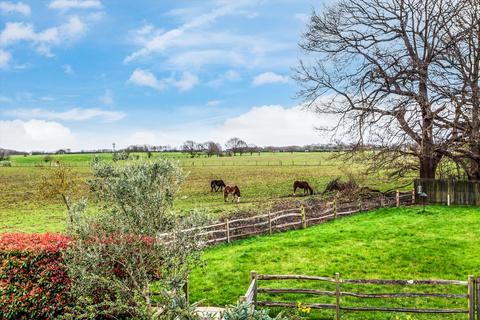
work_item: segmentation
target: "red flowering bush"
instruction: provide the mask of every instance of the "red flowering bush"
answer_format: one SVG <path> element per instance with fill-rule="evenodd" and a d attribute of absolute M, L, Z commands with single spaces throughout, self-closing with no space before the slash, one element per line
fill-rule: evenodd
<path fill-rule="evenodd" d="M 69 302 L 69 295 L 70 283 L 62 257 L 62 250 L 66 248 L 69 242 L 69 238 L 63 235 L 55 234 L 0 234 L 0 319 L 50 319 L 62 313 Z"/>

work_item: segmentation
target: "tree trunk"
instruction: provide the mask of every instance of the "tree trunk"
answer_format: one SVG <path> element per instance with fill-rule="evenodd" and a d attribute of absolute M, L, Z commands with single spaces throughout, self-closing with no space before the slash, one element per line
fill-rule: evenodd
<path fill-rule="evenodd" d="M 424 157 L 420 157 L 420 178 L 423 179 L 435 179 L 435 175 L 439 160 L 438 161 L 438 157 L 432 156 L 422 156 Z"/>
<path fill-rule="evenodd" d="M 422 130 L 421 151 L 419 156 L 420 164 L 420 179 L 435 179 L 435 173 L 440 157 L 436 155 L 434 148 L 433 128 L 434 124 L 433 116 L 429 99 L 427 83 L 428 75 L 428 67 L 425 66 L 419 69 L 419 89 L 417 102 L 420 106 L 422 113 Z"/>

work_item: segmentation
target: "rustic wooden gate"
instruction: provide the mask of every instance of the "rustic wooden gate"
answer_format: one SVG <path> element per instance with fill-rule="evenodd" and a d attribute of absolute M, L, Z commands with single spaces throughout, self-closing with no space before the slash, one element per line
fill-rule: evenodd
<path fill-rule="evenodd" d="M 468 276 L 466 280 L 396 280 L 374 279 L 348 279 L 340 278 L 340 274 L 336 273 L 335 277 L 326 277 L 299 275 L 276 275 L 258 274 L 252 270 L 250 285 L 245 295 L 240 297 L 240 301 L 248 302 L 257 307 L 277 307 L 294 308 L 298 307 L 298 301 L 286 301 L 282 299 L 276 301 L 262 299 L 263 293 L 272 296 L 290 296 L 294 294 L 300 294 L 304 296 L 326 296 L 331 297 L 331 303 L 304 303 L 303 306 L 314 309 L 334 311 L 337 320 L 341 319 L 342 312 L 388 312 L 434 314 L 465 314 L 465 319 L 472 320 L 480 320 L 480 277 Z M 413 299 L 435 298 L 449 300 L 464 301 L 464 308 L 440 308 L 394 307 L 388 306 L 368 305 L 357 306 L 344 300 L 349 297 L 371 301 L 377 299 L 387 300 L 398 299 Z M 464 292 L 447 292 L 443 289 L 438 292 L 427 291 L 378 293 L 351 291 L 343 291 L 344 286 L 355 285 L 361 288 L 370 285 L 392 287 L 406 287 L 423 288 L 427 286 L 432 289 L 447 286 L 451 288 L 455 287 Z M 294 280 L 322 282 L 331 283 L 335 289 L 329 290 L 322 290 L 307 288 L 264 287 L 263 283 L 276 280 Z"/>

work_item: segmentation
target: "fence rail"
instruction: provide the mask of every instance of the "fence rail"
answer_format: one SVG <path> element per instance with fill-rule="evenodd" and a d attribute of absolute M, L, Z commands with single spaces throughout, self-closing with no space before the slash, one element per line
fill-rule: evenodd
<path fill-rule="evenodd" d="M 280 301 L 258 300 L 258 294 L 262 295 L 267 294 L 272 296 L 299 294 L 309 296 L 325 296 L 335 298 L 331 303 L 302 303 L 302 306 L 317 309 L 335 310 L 335 319 L 340 320 L 342 312 L 388 312 L 442 314 L 466 314 L 469 320 L 480 320 L 480 277 L 475 278 L 470 275 L 466 281 L 460 280 L 396 280 L 374 279 L 342 279 L 337 272 L 334 277 L 309 276 L 305 275 L 278 275 L 258 274 L 252 270 L 250 286 L 245 296 L 240 297 L 240 301 L 250 302 L 255 307 L 278 307 L 295 308 L 299 306 L 297 301 Z M 371 300 L 382 299 L 437 298 L 448 300 L 464 300 L 465 308 L 437 307 L 427 307 L 381 306 L 369 305 L 365 306 L 351 305 L 351 302 L 345 301 L 345 297 Z M 409 287 L 427 286 L 436 288 L 442 286 L 460 287 L 465 293 L 445 292 L 389 292 L 371 293 L 343 291 L 341 287 L 356 285 L 363 288 L 370 285 L 396 287 L 400 286 Z M 322 290 L 307 288 L 272 288 L 260 286 L 264 281 L 282 280 L 317 281 L 335 284 L 335 290 Z"/>
<path fill-rule="evenodd" d="M 351 202 L 341 202 L 334 200 L 330 202 L 326 202 L 313 206 L 309 206 L 303 205 L 297 208 L 292 208 L 258 215 L 250 217 L 232 219 L 232 220 L 227 219 L 223 222 L 218 222 L 210 225 L 192 228 L 182 231 L 184 232 L 197 231 L 199 235 L 204 237 L 207 245 L 213 245 L 221 243 L 228 243 L 234 240 L 251 236 L 265 234 L 271 234 L 284 231 L 303 228 L 319 224 L 342 217 L 377 208 L 414 204 L 414 194 L 411 192 L 401 192 L 397 191 L 395 196 L 391 197 L 381 196 L 374 198 Z M 168 234 L 163 234 L 162 236 L 168 236 Z"/>

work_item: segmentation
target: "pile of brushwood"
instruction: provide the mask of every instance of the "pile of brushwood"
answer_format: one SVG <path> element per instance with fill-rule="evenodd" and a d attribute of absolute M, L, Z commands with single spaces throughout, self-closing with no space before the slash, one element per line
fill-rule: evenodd
<path fill-rule="evenodd" d="M 389 197 L 395 195 L 395 190 L 388 190 L 382 193 L 380 190 L 369 188 L 371 187 L 361 186 L 353 177 L 349 177 L 345 182 L 339 177 L 332 180 L 327 184 L 323 193 L 325 195 L 330 195 L 335 194 L 339 198 L 348 200 L 352 200 L 360 198 L 367 199 L 381 196 L 381 195 Z"/>

